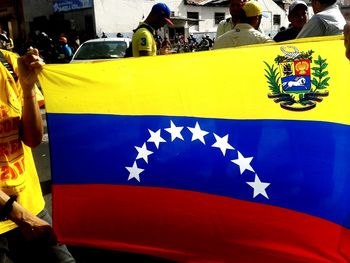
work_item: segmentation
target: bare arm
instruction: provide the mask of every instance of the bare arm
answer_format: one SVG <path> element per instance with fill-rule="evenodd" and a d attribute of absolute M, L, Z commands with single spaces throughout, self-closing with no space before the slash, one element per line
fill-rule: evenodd
<path fill-rule="evenodd" d="M 21 123 L 21 130 L 22 140 L 26 145 L 30 147 L 34 147 L 40 144 L 42 139 L 43 133 L 43 125 L 40 110 L 36 99 L 35 92 L 35 84 L 37 81 L 37 75 L 38 71 L 42 68 L 43 62 L 41 58 L 39 57 L 39 53 L 37 49 L 30 49 L 25 56 L 23 56 L 18 59 L 19 75 L 19 80 L 23 90 L 23 96 L 24 100 L 23 105 L 23 109 Z"/>
<path fill-rule="evenodd" d="M 21 231 L 27 240 L 34 240 L 34 239 L 49 243 L 50 244 L 57 244 L 57 238 L 51 226 L 45 221 L 32 214 L 24 208 L 18 203 L 14 202 L 12 210 L 8 216 L 8 219 L 12 221 L 18 225 Z M 3 209 L 5 204 L 10 198 L 7 194 L 0 190 L 0 211 Z"/>

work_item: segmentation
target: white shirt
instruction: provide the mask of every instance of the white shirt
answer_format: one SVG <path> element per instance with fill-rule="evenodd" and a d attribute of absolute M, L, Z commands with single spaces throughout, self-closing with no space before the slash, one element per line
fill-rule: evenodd
<path fill-rule="evenodd" d="M 225 33 L 235 28 L 236 24 L 232 21 L 232 17 L 230 18 L 228 18 L 219 22 L 219 24 L 217 28 L 216 37 L 217 38 L 224 34 Z M 261 26 L 260 26 L 258 30 L 263 34 L 264 34 L 264 31 Z"/>
<path fill-rule="evenodd" d="M 227 32 L 231 30 L 235 27 L 235 25 L 232 20 L 232 18 L 227 18 L 227 19 L 220 21 L 220 22 L 217 28 L 216 37 L 217 38 Z"/>
<path fill-rule="evenodd" d="M 222 35 L 218 38 L 216 40 L 214 44 L 213 49 L 227 48 L 232 47 L 236 47 L 246 45 L 258 44 L 261 43 L 274 42 L 270 37 L 266 36 L 254 28 L 250 25 L 245 23 L 238 23 L 234 29 L 227 32 Z"/>
<path fill-rule="evenodd" d="M 328 7 L 324 10 L 312 16 L 310 20 L 306 23 L 296 38 L 302 38 L 319 36 L 323 36 L 340 35 L 343 33 L 343 29 L 346 22 L 337 5 L 335 4 Z"/>

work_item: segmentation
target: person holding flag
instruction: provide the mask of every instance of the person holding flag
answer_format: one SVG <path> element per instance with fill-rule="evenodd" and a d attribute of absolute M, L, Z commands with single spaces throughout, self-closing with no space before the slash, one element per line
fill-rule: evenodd
<path fill-rule="evenodd" d="M 43 128 L 41 116 L 36 94 L 37 75 L 44 63 L 40 57 L 38 50 L 30 48 L 25 56 L 19 57 L 11 52 L 0 49 L 0 82 L 1 86 L 0 107 L 0 174 L 0 263 L 9 262 L 34 262 L 71 263 L 75 262 L 65 245 L 59 245 L 55 234 L 51 226 L 51 217 L 44 208 L 45 205 L 31 150 L 42 142 Z"/>

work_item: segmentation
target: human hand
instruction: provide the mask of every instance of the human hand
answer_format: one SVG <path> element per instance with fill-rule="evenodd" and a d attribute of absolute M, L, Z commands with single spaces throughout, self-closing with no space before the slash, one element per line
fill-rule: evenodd
<path fill-rule="evenodd" d="M 56 235 L 53 230 L 53 229 L 49 223 L 34 215 L 27 210 L 22 207 L 19 203 L 15 202 L 13 205 L 13 209 L 9 215 L 9 219 L 16 223 L 21 231 L 23 235 L 26 239 L 30 241 L 54 245 L 58 243 Z"/>
<path fill-rule="evenodd" d="M 23 220 L 18 224 L 22 233 L 27 240 L 32 241 L 48 244 L 54 245 L 58 243 L 56 235 L 53 230 L 53 229 L 50 224 L 36 216 L 28 213 L 23 217 Z"/>
<path fill-rule="evenodd" d="M 42 65 L 44 65 L 44 63 L 42 59 L 39 55 L 39 51 L 37 49 L 29 48 L 26 54 L 18 59 L 19 80 L 23 89 L 24 93 L 27 92 L 31 92 L 34 87 L 35 84 L 38 80 L 37 76 L 38 72 L 42 69 Z"/>
<path fill-rule="evenodd" d="M 344 45 L 346 49 L 346 52 L 345 53 L 347 58 L 350 60 L 350 22 L 347 22 L 347 23 L 344 28 Z"/>

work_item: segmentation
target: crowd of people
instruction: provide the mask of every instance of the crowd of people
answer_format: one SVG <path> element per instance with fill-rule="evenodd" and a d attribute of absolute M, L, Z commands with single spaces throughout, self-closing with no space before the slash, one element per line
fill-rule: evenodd
<path fill-rule="evenodd" d="M 45 32 L 36 31 L 29 34 L 29 38 L 27 42 L 23 45 L 24 52 L 28 47 L 33 47 L 39 50 L 42 57 L 45 61 L 45 63 L 65 63 L 69 62 L 73 54 L 80 45 L 80 40 L 78 35 L 68 36 L 64 33 L 57 35 L 53 35 L 55 34 L 50 35 Z M 19 50 L 20 54 L 23 50 Z"/>
<path fill-rule="evenodd" d="M 291 25 L 285 30 L 281 31 L 273 38 L 264 34 L 263 30 L 260 28 L 263 12 L 261 5 L 257 1 L 251 0 L 231 0 L 229 8 L 231 17 L 220 22 L 217 29 L 215 41 L 209 38 L 208 35 L 203 35 L 202 39 L 199 44 L 191 34 L 186 42 L 183 36 L 175 36 L 175 40 L 172 48 L 170 41 L 166 37 L 163 42 L 155 32 L 167 23 L 172 25 L 170 18 L 170 9 L 163 3 L 154 5 L 148 17 L 140 24 L 150 26 L 151 30 L 137 28 L 134 33 L 132 40 L 132 47 L 134 56 L 141 56 L 160 55 L 183 52 L 226 48 L 271 42 L 278 42 L 301 38 L 323 36 L 342 35 L 346 22 L 337 5 L 335 0 L 312 0 L 311 4 L 314 14 L 309 20 L 308 13 L 308 5 L 302 0 L 296 0 L 289 5 L 288 19 Z"/>
<path fill-rule="evenodd" d="M 337 5 L 335 0 L 312 0 L 311 4 L 314 14 L 310 19 L 308 12 L 308 5 L 302 0 L 295 0 L 290 4 L 288 12 L 288 19 L 290 23 L 287 29 L 282 28 L 273 38 L 269 35 L 265 35 L 261 27 L 261 23 L 263 11 L 259 3 L 253 0 L 230 0 L 229 10 L 230 17 L 221 21 L 218 26 L 215 38 L 211 38 L 208 34 L 198 34 L 196 38 L 191 32 L 187 38 L 182 33 L 177 33 L 170 39 L 166 36 L 162 37 L 158 34 L 158 30 L 166 24 L 173 26 L 170 16 L 170 9 L 166 4 L 162 3 L 155 4 L 148 16 L 134 31 L 132 38 L 132 56 L 159 55 L 208 50 L 271 42 L 278 42 L 307 37 L 339 35 L 343 33 L 343 29 L 346 22 Z M 29 34 L 29 40 L 23 45 L 22 50 L 26 50 L 30 46 L 37 48 L 44 59 L 46 63 L 65 63 L 70 61 L 74 53 L 80 45 L 80 40 L 78 35 L 67 35 L 63 33 L 57 36 L 38 31 Z M 0 26 L 0 39 L 6 46 L 7 50 L 14 49 L 13 41 L 4 30 Z M 21 48 L 16 48 L 15 51 L 21 54 Z M 106 34 L 102 32 L 102 38 L 107 38 Z M 118 33 L 116 37 L 123 37 L 122 33 Z"/>
<path fill-rule="evenodd" d="M 290 40 L 298 38 L 304 38 L 322 36 L 342 35 L 346 22 L 336 3 L 336 0 L 312 0 L 311 4 L 314 14 L 309 21 L 308 14 L 308 6 L 303 0 L 295 0 L 289 7 L 288 18 L 290 25 L 288 29 L 279 32 L 273 39 L 265 34 L 259 29 L 262 16 L 262 8 L 257 1 L 235 0 L 230 0 L 230 10 L 231 18 L 225 20 L 220 23 L 217 30 L 217 39 L 214 46 L 214 49 L 233 47 L 270 42 L 278 42 Z"/>

